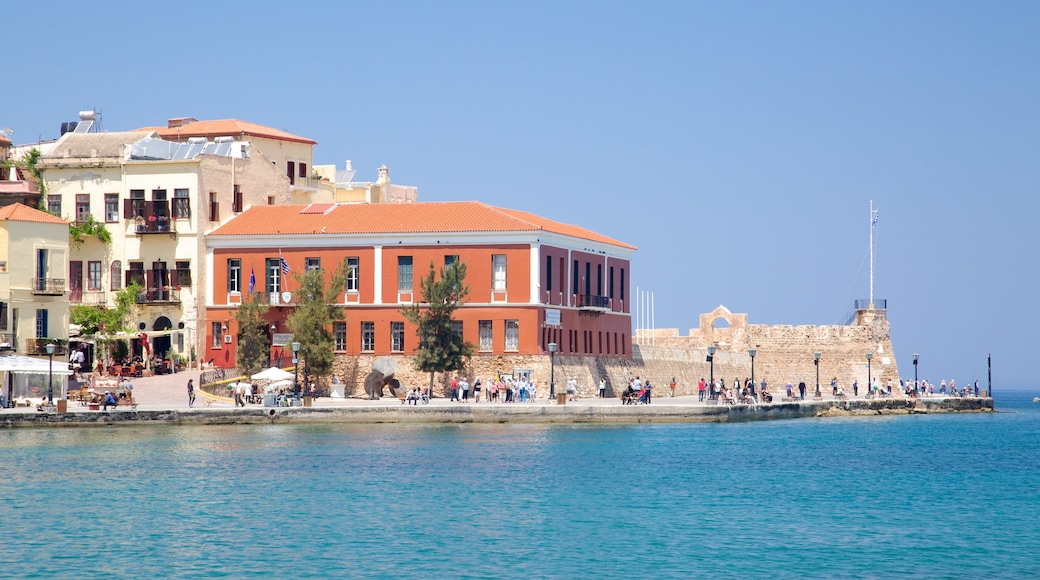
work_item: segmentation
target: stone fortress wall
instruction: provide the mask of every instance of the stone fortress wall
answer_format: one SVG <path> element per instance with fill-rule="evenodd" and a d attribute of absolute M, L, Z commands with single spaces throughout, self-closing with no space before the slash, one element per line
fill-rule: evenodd
<path fill-rule="evenodd" d="M 714 375 L 731 385 L 735 378 L 742 380 L 751 376 L 751 358 L 747 350 L 756 349 L 754 375 L 759 384 L 764 377 L 773 393 L 779 393 L 787 382 L 805 381 L 810 393 L 814 390 L 816 377 L 812 353 L 821 352 L 819 371 L 821 390 L 828 395 L 832 376 L 851 394 L 853 380 L 859 381 L 861 395 L 867 383 L 867 352 L 872 352 L 871 374 L 883 384 L 890 380 L 898 386 L 899 373 L 891 342 L 889 325 L 885 310 L 859 310 L 853 324 L 823 326 L 753 325 L 747 323 L 747 314 L 734 314 L 721 305 L 713 311 L 701 315 L 699 328 L 691 329 L 688 336 L 680 336 L 678 329 L 657 329 L 652 335 L 648 332 L 635 333 L 638 344 L 632 344 L 632 358 L 556 356 L 554 365 L 548 355 L 475 355 L 463 374 L 471 380 L 479 375 L 485 384 L 488 376 L 530 370 L 540 398 L 548 394 L 550 373 L 554 371 L 557 390 L 562 389 L 569 377 L 577 379 L 580 397 L 596 396 L 600 376 L 607 378 L 607 396 L 616 396 L 636 375 L 656 386 L 655 396 L 667 396 L 671 377 L 677 380 L 677 395 L 695 395 L 699 378 L 709 379 L 712 367 L 707 361 L 707 347 L 715 344 Z M 347 396 L 364 394 L 363 383 L 375 357 L 363 355 L 337 358 L 334 371 L 345 385 Z M 428 385 L 430 375 L 413 370 L 409 356 L 397 357 L 399 371 L 396 376 L 406 387 Z M 437 374 L 434 393 L 439 396 L 450 381 L 448 376 Z M 720 320 L 725 320 L 729 327 L 716 327 Z"/>

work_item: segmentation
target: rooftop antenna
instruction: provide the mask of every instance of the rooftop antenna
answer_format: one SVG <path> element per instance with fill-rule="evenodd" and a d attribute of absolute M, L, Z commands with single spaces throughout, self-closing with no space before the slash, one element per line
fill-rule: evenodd
<path fill-rule="evenodd" d="M 875 247 L 874 236 L 875 229 L 878 221 L 878 210 L 874 209 L 872 199 L 870 202 L 870 263 L 869 286 L 869 309 L 874 311 L 874 251 Z"/>

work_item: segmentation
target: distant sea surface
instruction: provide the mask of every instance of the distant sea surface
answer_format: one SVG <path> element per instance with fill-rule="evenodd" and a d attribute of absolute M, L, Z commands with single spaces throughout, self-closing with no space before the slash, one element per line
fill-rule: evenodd
<path fill-rule="evenodd" d="M 1030 402 L 1036 392 L 1006 392 L 995 400 L 1002 413 L 793 420 L 732 424 L 573 426 L 464 424 L 440 426 L 388 425 L 152 427 L 65 429 L 11 429 L 0 431 L 0 576 L 9 577 L 523 577 L 855 577 L 1040 578 L 1040 405 Z"/>

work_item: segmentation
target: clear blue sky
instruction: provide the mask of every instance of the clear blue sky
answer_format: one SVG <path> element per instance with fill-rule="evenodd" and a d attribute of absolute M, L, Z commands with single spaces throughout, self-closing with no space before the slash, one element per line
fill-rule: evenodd
<path fill-rule="evenodd" d="M 375 179 L 378 165 L 389 165 L 394 182 L 418 186 L 421 200 L 478 200 L 576 223 L 638 246 L 631 283 L 655 293 L 657 327 L 696 327 L 699 314 L 722 304 L 759 324 L 831 324 L 867 293 L 868 208 L 871 198 L 880 210 L 875 296 L 887 299 L 897 359 L 911 377 L 910 353 L 920 352 L 922 377 L 985 381 L 986 355 L 993 352 L 996 385 L 1037 387 L 1032 366 L 1038 346 L 1038 186 L 1040 174 L 1040 2 L 416 2 L 312 2 L 18 3 L 3 8 L 6 73 L 0 104 L 0 126 L 13 128 L 15 144 L 56 137 L 61 120 L 75 120 L 77 110 L 98 107 L 108 131 L 163 124 L 168 117 L 239 118 L 316 139 L 315 163 L 340 165 L 352 158 L 361 179 Z"/>

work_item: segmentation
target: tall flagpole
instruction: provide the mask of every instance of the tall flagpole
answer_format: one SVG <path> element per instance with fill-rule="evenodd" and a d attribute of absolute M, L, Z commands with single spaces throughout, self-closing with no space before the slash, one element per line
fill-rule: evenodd
<path fill-rule="evenodd" d="M 870 310 L 874 310 L 874 302 L 873 298 L 874 294 L 874 238 L 873 234 L 874 228 L 877 222 L 877 211 L 873 209 L 872 199 L 870 202 L 870 213 L 869 220 L 870 236 L 869 240 L 870 262 L 869 285 L 869 306 Z"/>

